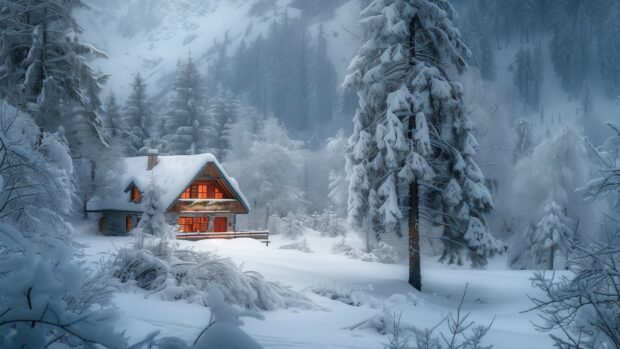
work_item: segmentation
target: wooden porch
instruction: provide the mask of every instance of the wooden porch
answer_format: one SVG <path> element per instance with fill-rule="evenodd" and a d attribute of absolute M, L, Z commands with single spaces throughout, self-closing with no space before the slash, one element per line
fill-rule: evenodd
<path fill-rule="evenodd" d="M 203 233 L 197 232 L 180 232 L 176 235 L 178 240 L 196 241 L 208 239 L 229 239 L 246 238 L 250 238 L 260 240 L 268 245 L 269 231 L 238 231 L 234 232 L 207 232 Z"/>

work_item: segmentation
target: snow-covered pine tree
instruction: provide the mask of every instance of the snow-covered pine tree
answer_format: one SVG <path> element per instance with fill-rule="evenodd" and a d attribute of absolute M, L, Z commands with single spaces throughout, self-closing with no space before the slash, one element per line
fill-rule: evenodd
<path fill-rule="evenodd" d="M 108 151 L 118 155 L 122 154 L 125 155 L 129 153 L 128 150 L 132 148 L 131 142 L 132 138 L 128 130 L 119 105 L 117 104 L 115 95 L 112 92 L 105 101 L 104 107 L 103 120 L 104 132 L 109 145 Z"/>
<path fill-rule="evenodd" d="M 478 1 L 469 8 L 463 17 L 461 25 L 463 28 L 462 32 L 464 40 L 472 51 L 471 64 L 479 69 L 482 77 L 487 80 L 493 80 L 495 77 L 495 57 L 491 39 L 493 21 L 496 20 L 493 12 L 496 10 L 497 4 L 491 1 Z"/>
<path fill-rule="evenodd" d="M 537 111 L 540 103 L 540 89 L 542 85 L 543 71 L 544 70 L 542 52 L 542 47 L 539 42 L 533 49 L 522 47 L 517 53 L 513 62 L 509 67 L 513 77 L 513 81 L 516 86 L 521 98 L 527 106 Z"/>
<path fill-rule="evenodd" d="M 544 66 L 544 60 L 543 53 L 542 44 L 539 39 L 534 46 L 532 53 L 531 71 L 532 73 L 529 89 L 530 88 L 530 105 L 534 110 L 539 110 L 540 106 L 541 90 L 543 82 Z"/>
<path fill-rule="evenodd" d="M 517 260 L 512 264 L 524 269 L 541 269 L 554 270 L 558 266 L 554 263 L 558 255 L 568 258 L 570 250 L 571 232 L 567 224 L 568 219 L 564 214 L 559 206 L 553 201 L 549 201 L 545 207 L 543 217 L 532 229 L 528 229 L 526 234 L 527 246 L 524 252 L 519 255 Z"/>
<path fill-rule="evenodd" d="M 165 120 L 165 129 L 167 133 L 163 138 L 165 151 L 170 154 L 195 154 L 210 151 L 214 137 L 213 123 L 204 107 L 204 100 L 203 79 L 190 55 L 187 59 L 179 62 L 177 74 L 173 89 L 173 96 L 169 113 Z"/>
<path fill-rule="evenodd" d="M 502 250 L 504 246 L 491 235 L 485 223 L 484 214 L 492 209 L 493 205 L 490 193 L 484 184 L 484 177 L 474 160 L 477 145 L 474 134 L 474 126 L 465 111 L 462 99 L 462 86 L 450 79 L 452 72 L 465 70 L 469 51 L 461 41 L 459 33 L 451 21 L 457 14 L 448 1 L 442 0 L 375 0 L 362 12 L 365 43 L 351 63 L 345 85 L 359 89 L 359 107 L 354 118 L 354 131 L 349 140 L 347 163 L 349 186 L 349 216 L 352 222 L 381 239 L 386 234 L 399 232 L 399 223 L 403 216 L 399 201 L 405 198 L 409 203 L 410 283 L 420 289 L 418 219 L 423 218 L 443 228 L 443 249 L 441 261 L 462 264 L 462 251 L 466 250 L 474 266 L 484 266 L 488 257 Z"/>
<path fill-rule="evenodd" d="M 592 35 L 592 24 L 587 13 L 587 2 L 554 1 L 550 2 L 551 10 L 557 13 L 557 20 L 552 23 L 553 37 L 550 47 L 551 60 L 554 66 L 555 70 L 562 79 L 562 84 L 566 91 L 574 96 L 578 95 L 588 75 L 591 59 Z"/>
<path fill-rule="evenodd" d="M 35 2 L 26 0 L 4 1 L 2 5 L 0 23 L 0 96 L 6 97 L 9 103 L 31 113 L 37 118 L 39 126 L 48 131 L 55 132 L 59 126 L 70 126 L 77 121 L 84 121 L 96 136 L 100 136 L 101 120 L 100 116 L 101 102 L 99 95 L 101 88 L 100 84 L 105 80 L 106 76 L 95 72 L 87 62 L 86 56 L 106 57 L 103 53 L 92 46 L 79 41 L 78 37 L 81 30 L 72 15 L 73 9 L 83 4 L 80 0 L 65 1 L 57 0 L 43 0 Z M 74 136 L 68 131 L 67 136 L 70 142 L 74 142 Z"/>
<path fill-rule="evenodd" d="M 230 130 L 232 124 L 237 120 L 242 106 L 240 102 L 233 94 L 230 90 L 224 89 L 223 85 L 218 85 L 216 95 L 210 99 L 209 113 L 213 122 L 214 134 L 212 142 L 212 146 L 215 152 L 216 157 L 221 161 L 225 160 L 226 153 L 230 146 L 231 137 Z"/>
<path fill-rule="evenodd" d="M 157 185 L 155 177 L 151 174 L 150 181 L 143 198 L 144 212 L 140 221 L 134 246 L 137 250 L 146 248 L 159 258 L 169 260 L 176 247 L 169 241 L 175 234 L 173 227 L 166 222 L 165 211 L 165 207 L 162 207 L 160 195 L 161 191 L 160 187 Z"/>
<path fill-rule="evenodd" d="M 126 102 L 124 113 L 125 123 L 128 128 L 128 133 L 131 143 L 128 152 L 131 155 L 136 155 L 145 145 L 146 140 L 150 135 L 149 128 L 152 124 L 153 119 L 151 106 L 146 93 L 146 85 L 139 72 L 134 78 L 131 87 L 131 93 Z"/>
<path fill-rule="evenodd" d="M 525 119 L 519 119 L 515 122 L 514 127 L 517 139 L 513 153 L 514 162 L 516 162 L 524 156 L 530 154 L 534 146 L 532 138 L 531 126 L 529 121 Z"/>
<path fill-rule="evenodd" d="M 113 139 L 117 139 L 123 135 L 122 118 L 119 105 L 117 103 L 115 95 L 112 92 L 105 101 L 104 106 L 103 121 L 103 125 L 105 132 L 106 137 Z"/>
<path fill-rule="evenodd" d="M 620 94 L 620 3 L 614 1 L 611 8 L 604 12 L 608 14 L 606 19 L 602 22 L 602 28 L 600 37 L 598 41 L 598 49 L 601 62 L 600 66 L 601 72 L 601 77 L 605 84 L 605 89 L 609 97 L 614 97 Z"/>
<path fill-rule="evenodd" d="M 2 219 L 0 226 L 0 242 L 1 250 L 0 267 L 2 271 L 0 305 L 0 348 L 39 348 L 71 345 L 77 347 L 126 347 L 127 343 L 122 334 L 114 331 L 113 326 L 117 315 L 115 311 L 107 308 L 110 290 L 94 291 L 86 286 L 89 276 L 76 262 L 78 255 L 71 237 L 72 227 L 66 220 L 72 208 L 72 173 L 74 169 L 62 129 L 56 133 L 41 132 L 31 116 L 20 112 L 3 102 L 0 105 L 0 140 L 0 212 Z"/>
<path fill-rule="evenodd" d="M 346 153 L 347 145 L 347 139 L 344 134 L 343 130 L 339 130 L 336 136 L 329 138 L 326 149 L 329 157 L 329 191 L 328 196 L 330 209 L 339 217 L 345 218 L 347 207 L 348 185 L 347 185 L 345 169 L 342 163 L 342 159 Z"/>
<path fill-rule="evenodd" d="M 143 202 L 145 209 L 140 222 L 139 227 L 141 230 L 142 234 L 161 239 L 167 239 L 171 237 L 171 230 L 169 225 L 167 224 L 165 216 L 165 207 L 162 207 L 160 195 L 161 190 L 157 184 L 155 178 L 151 177 L 149 185 L 144 193 Z"/>
<path fill-rule="evenodd" d="M 314 127 L 320 130 L 331 122 L 333 117 L 338 95 L 336 82 L 337 76 L 333 63 L 329 59 L 327 53 L 327 41 L 324 32 L 323 25 L 320 25 L 313 54 L 313 57 L 310 63 L 310 77 L 309 75 L 310 84 L 309 88 L 311 93 L 310 114 L 314 120 Z"/>

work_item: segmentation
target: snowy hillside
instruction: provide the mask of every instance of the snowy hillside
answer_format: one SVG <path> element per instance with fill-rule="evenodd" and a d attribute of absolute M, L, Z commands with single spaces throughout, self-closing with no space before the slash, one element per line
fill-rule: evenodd
<path fill-rule="evenodd" d="M 299 16 L 299 10 L 291 5 L 291 0 L 227 0 L 207 1 L 195 0 L 149 1 L 133 0 L 127 1 L 87 0 L 88 7 L 77 12 L 77 19 L 84 30 L 83 39 L 104 51 L 109 59 L 99 59 L 92 63 L 103 72 L 111 74 L 110 80 L 105 87 L 106 92 L 114 91 L 123 101 L 129 94 L 131 81 L 136 72 L 141 72 L 146 81 L 152 86 L 154 99 L 161 97 L 170 87 L 178 61 L 192 55 L 204 71 L 208 62 L 214 58 L 213 44 L 229 40 L 232 52 L 242 39 L 251 40 L 268 33 L 269 26 L 274 19 L 280 19 L 285 13 L 290 16 Z M 321 17 L 319 21 L 324 24 L 329 43 L 328 51 L 342 79 L 347 66 L 359 45 L 359 40 L 356 36 L 360 6 L 357 0 L 351 0 L 344 3 L 325 19 Z M 310 26 L 316 30 L 318 19 Z"/>

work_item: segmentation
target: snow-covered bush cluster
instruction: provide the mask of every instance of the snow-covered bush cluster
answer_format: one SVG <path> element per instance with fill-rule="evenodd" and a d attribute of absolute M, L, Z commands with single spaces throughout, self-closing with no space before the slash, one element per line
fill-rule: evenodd
<path fill-rule="evenodd" d="M 402 320 L 403 311 L 396 311 L 394 306 L 385 306 L 373 316 L 369 318 L 347 327 L 346 329 L 352 330 L 369 329 L 383 335 L 388 335 L 388 342 L 384 344 L 384 349 L 489 349 L 493 347 L 483 345 L 484 338 L 492 326 L 493 322 L 488 325 L 478 325 L 469 319 L 470 314 L 463 311 L 463 307 L 467 289 L 467 285 L 456 309 L 445 315 L 441 321 L 433 327 L 422 329 L 416 327 Z M 446 332 L 439 330 L 442 326 L 447 328 Z"/>
<path fill-rule="evenodd" d="M 312 253 L 313 251 L 308 245 L 307 241 L 304 237 L 300 240 L 296 241 L 286 244 L 280 246 L 279 249 L 283 249 L 296 250 L 306 253 Z"/>
<path fill-rule="evenodd" d="M 225 294 L 228 302 L 250 309 L 270 310 L 293 307 L 312 310 L 316 306 L 304 296 L 278 283 L 269 282 L 256 272 L 242 270 L 233 264 L 231 260 L 206 252 L 197 252 L 190 250 L 177 248 L 174 243 L 160 239 L 146 237 L 141 248 L 135 242 L 133 246 L 121 249 L 111 262 L 111 274 L 127 287 L 136 287 L 148 291 L 148 294 L 166 300 L 182 300 L 207 306 L 205 299 L 206 291 L 212 287 L 219 287 Z"/>
<path fill-rule="evenodd" d="M 289 212 L 286 216 L 282 217 L 276 215 L 272 215 L 269 220 L 269 230 L 270 234 L 281 235 L 288 239 L 295 239 L 303 236 L 304 232 L 306 228 L 304 224 L 304 216 Z"/>
<path fill-rule="evenodd" d="M 324 236 L 328 236 L 332 237 L 345 235 L 347 231 L 346 226 L 346 220 L 342 217 L 338 216 L 335 212 L 329 210 L 325 210 L 317 213 L 299 213 L 289 212 L 286 216 L 272 215 L 269 220 L 269 229 L 270 233 L 278 235 L 280 234 L 287 238 L 296 238 L 304 235 L 306 228 L 320 232 Z"/>
<path fill-rule="evenodd" d="M 369 252 L 365 252 L 346 243 L 346 239 L 343 238 L 339 243 L 335 244 L 332 248 L 332 252 L 336 254 L 342 254 L 354 259 L 357 259 L 368 262 L 374 262 L 391 264 L 395 263 L 402 258 L 397 250 L 391 245 L 385 242 L 381 241 L 376 244 L 376 247 Z"/>
<path fill-rule="evenodd" d="M 364 306 L 372 308 L 378 308 L 381 306 L 381 302 L 376 298 L 368 294 L 372 289 L 372 285 L 353 287 L 348 288 L 335 285 L 318 285 L 310 288 L 310 291 L 320 296 L 324 297 L 349 305 L 357 307 Z"/>
<path fill-rule="evenodd" d="M 339 236 L 344 236 L 347 232 L 346 219 L 335 212 L 330 210 L 325 210 L 323 211 L 304 215 L 301 220 L 303 225 L 306 227 L 319 232 L 324 236 L 334 237 Z"/>

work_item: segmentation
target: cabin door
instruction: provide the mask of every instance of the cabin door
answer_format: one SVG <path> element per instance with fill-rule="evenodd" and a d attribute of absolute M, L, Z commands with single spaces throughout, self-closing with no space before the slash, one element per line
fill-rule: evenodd
<path fill-rule="evenodd" d="M 228 226 L 227 218 L 225 217 L 216 217 L 214 220 L 214 224 L 213 231 L 216 232 L 227 232 L 227 224 Z"/>

